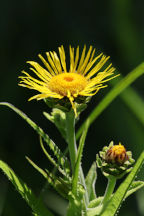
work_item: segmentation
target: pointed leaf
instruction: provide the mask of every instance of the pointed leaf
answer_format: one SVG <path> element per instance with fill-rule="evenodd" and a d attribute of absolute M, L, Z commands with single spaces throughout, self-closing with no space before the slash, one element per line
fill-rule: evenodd
<path fill-rule="evenodd" d="M 65 198 L 67 198 L 68 192 L 69 192 L 69 188 L 68 188 L 66 183 L 63 181 L 61 181 L 61 179 L 56 177 L 53 173 L 50 173 L 47 169 L 46 172 L 38 166 L 30 159 L 27 156 L 26 158 L 31 165 L 40 173 L 45 177 L 50 185 L 61 195 Z"/>
<path fill-rule="evenodd" d="M 87 133 L 88 129 L 88 124 L 86 124 L 84 129 L 83 132 L 83 133 L 81 137 L 78 150 L 76 163 L 75 167 L 74 172 L 72 183 L 72 191 L 75 196 L 77 193 L 78 183 L 79 177 L 79 173 L 81 164 L 81 160 L 84 146 Z"/>
<path fill-rule="evenodd" d="M 101 197 L 98 197 L 90 202 L 88 206 L 88 208 L 94 208 L 98 206 L 100 205 L 98 204 L 100 204 L 104 197 L 103 196 L 99 196 Z"/>
<path fill-rule="evenodd" d="M 40 144 L 43 151 L 46 156 L 49 160 L 55 167 L 58 171 L 68 179 L 70 179 L 70 175 L 69 177 L 68 172 L 70 172 L 70 170 L 66 170 L 66 173 L 65 170 L 61 168 L 59 164 L 57 163 L 56 162 L 47 151 L 44 146 L 43 141 L 42 143 L 42 139 L 40 136 Z"/>
<path fill-rule="evenodd" d="M 16 175 L 12 169 L 4 162 L 0 160 L 0 169 L 5 173 L 8 178 L 12 183 L 16 189 L 21 195 L 23 198 L 32 209 L 35 215 L 40 216 L 53 216 L 53 214 L 45 207 L 41 201 L 42 200 L 37 199 L 29 187 L 17 176 Z"/>
<path fill-rule="evenodd" d="M 100 205 L 94 208 L 88 209 L 87 214 L 87 216 L 99 216 L 102 209 L 102 205 Z"/>
<path fill-rule="evenodd" d="M 31 165 L 40 173 L 44 176 L 43 177 L 47 179 L 48 177 L 46 172 L 41 168 L 34 163 L 30 158 L 26 156 L 26 158 Z"/>
<path fill-rule="evenodd" d="M 120 93 L 120 97 L 130 110 L 131 111 L 132 111 L 138 120 L 144 125 L 144 117 L 143 113 L 144 109 L 144 102 L 143 98 L 139 95 L 137 91 L 133 88 L 129 86 L 121 95 Z M 114 85 L 113 82 L 115 83 L 113 79 L 112 84 L 113 85 Z"/>
<path fill-rule="evenodd" d="M 95 187 L 96 180 L 97 176 L 96 169 L 96 163 L 94 162 L 91 167 L 86 177 L 86 185 L 89 197 L 89 201 L 94 200 L 96 198 Z"/>
<path fill-rule="evenodd" d="M 79 129 L 76 135 L 77 140 L 80 136 L 87 121 L 89 120 L 89 127 L 93 122 L 108 106 L 118 95 L 130 85 L 139 77 L 143 74 L 144 74 L 144 63 L 142 63 L 132 71 L 116 85 L 113 88 L 96 107 L 91 113 L 89 116 L 82 125 Z"/>
<path fill-rule="evenodd" d="M 143 187 L 144 187 L 144 181 L 134 181 L 131 185 L 129 189 L 126 194 L 124 199 L 125 199 L 132 194 Z"/>
<path fill-rule="evenodd" d="M 124 198 L 125 199 L 132 194 L 143 187 L 144 187 L 144 181 L 134 181 L 131 185 L 126 194 Z M 88 206 L 90 208 L 94 208 L 98 206 L 100 204 L 104 197 L 102 196 L 99 197 L 91 201 Z M 112 199 L 113 194 L 111 197 Z"/>
<path fill-rule="evenodd" d="M 11 104 L 6 102 L 0 102 L 0 105 L 8 106 L 10 108 L 14 111 L 20 116 L 35 130 L 43 139 L 45 141 L 49 147 L 53 152 L 56 157 L 57 157 L 58 161 L 63 168 L 67 170 L 70 170 L 69 165 L 69 163 L 67 159 L 60 150 L 57 146 L 49 137 L 45 132 L 44 134 L 44 131 L 35 123 L 25 114 L 17 108 Z"/>

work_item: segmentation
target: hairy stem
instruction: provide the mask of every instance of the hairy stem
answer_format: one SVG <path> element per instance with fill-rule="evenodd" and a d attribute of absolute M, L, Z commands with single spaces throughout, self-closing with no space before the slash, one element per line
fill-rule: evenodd
<path fill-rule="evenodd" d="M 103 209 L 105 205 L 111 196 L 114 190 L 116 182 L 116 178 L 112 176 L 108 178 L 108 182 L 106 190 L 104 197 L 103 201 L 102 199 Z"/>
<path fill-rule="evenodd" d="M 73 110 L 71 111 L 66 113 L 66 128 L 67 138 L 68 146 L 70 157 L 72 169 L 72 172 L 74 172 L 75 165 L 76 161 L 77 149 L 75 135 L 75 115 L 73 111 Z"/>
<path fill-rule="evenodd" d="M 77 149 L 75 133 L 75 115 L 72 109 L 71 111 L 66 113 L 66 124 L 67 138 L 68 146 L 70 157 L 71 165 L 72 169 L 72 173 L 74 173 L 75 167 L 77 156 Z M 86 187 L 85 180 L 82 168 L 80 165 L 80 178 L 81 182 L 83 185 L 86 191 L 85 194 L 85 201 L 88 206 L 88 195 Z"/>

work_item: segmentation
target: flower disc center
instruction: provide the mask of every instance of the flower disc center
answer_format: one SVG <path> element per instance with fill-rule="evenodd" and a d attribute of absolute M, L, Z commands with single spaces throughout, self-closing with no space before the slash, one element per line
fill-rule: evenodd
<path fill-rule="evenodd" d="M 88 82 L 86 78 L 80 74 L 74 73 L 62 73 L 52 77 L 49 83 L 49 89 L 54 92 L 60 94 L 62 96 L 67 96 L 68 92 L 72 95 L 77 94 L 83 90 L 84 90 L 87 85 Z"/>

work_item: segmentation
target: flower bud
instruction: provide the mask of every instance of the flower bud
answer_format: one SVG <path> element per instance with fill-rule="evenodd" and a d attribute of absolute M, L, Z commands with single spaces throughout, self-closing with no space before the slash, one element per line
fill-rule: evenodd
<path fill-rule="evenodd" d="M 132 159 L 132 154 L 130 151 L 126 151 L 125 147 L 119 143 L 119 145 L 114 145 L 112 141 L 109 146 L 105 146 L 102 151 L 101 150 L 98 156 L 97 154 L 97 160 L 96 158 L 97 165 L 100 169 L 101 168 L 103 174 L 107 177 L 111 176 L 115 176 L 116 178 L 120 178 L 124 176 L 127 173 L 131 171 L 133 163 L 134 163 L 134 159 Z"/>
<path fill-rule="evenodd" d="M 123 163 L 129 159 L 129 158 L 126 151 L 125 147 L 119 143 L 119 145 L 115 145 L 111 147 L 110 148 L 106 153 L 105 158 L 106 161 L 110 163 L 116 163 L 120 165 L 125 164 Z"/>

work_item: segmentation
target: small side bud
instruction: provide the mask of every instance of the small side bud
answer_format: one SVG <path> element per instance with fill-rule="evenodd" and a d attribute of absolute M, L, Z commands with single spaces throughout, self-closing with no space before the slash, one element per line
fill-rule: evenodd
<path fill-rule="evenodd" d="M 124 176 L 127 173 L 131 171 L 133 163 L 134 163 L 134 159 L 132 159 L 132 154 L 130 151 L 126 151 L 125 147 L 120 143 L 118 145 L 114 145 L 112 141 L 108 147 L 104 147 L 102 151 L 97 155 L 97 159 L 96 159 L 98 167 L 101 168 L 103 174 L 107 177 L 111 176 L 115 176 L 116 178 L 120 178 Z"/>

